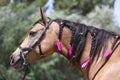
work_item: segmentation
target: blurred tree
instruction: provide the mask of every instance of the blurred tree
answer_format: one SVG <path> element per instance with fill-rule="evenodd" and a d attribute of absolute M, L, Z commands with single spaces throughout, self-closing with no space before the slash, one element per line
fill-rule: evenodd
<path fill-rule="evenodd" d="M 66 0 L 56 0 L 55 7 L 56 10 L 63 10 L 68 14 L 74 13 L 77 12 L 80 14 L 85 15 L 91 11 L 92 11 L 97 4 L 99 6 L 104 5 L 112 5 L 114 1 L 115 0 L 70 0 L 72 1 Z"/>
<path fill-rule="evenodd" d="M 4 6 L 8 4 L 10 2 L 7 0 L 0 0 L 0 6 Z"/>
<path fill-rule="evenodd" d="M 2 7 L 0 7 L 0 51 L 0 80 L 17 80 L 18 77 L 18 73 L 14 69 L 10 67 L 9 62 L 9 58 L 10 54 L 14 51 L 17 46 L 19 46 L 25 35 L 25 34 L 27 31 L 36 20 L 40 18 L 39 10 L 38 6 L 43 6 L 46 2 L 48 0 L 34 0 L 27 4 L 32 4 L 30 5 L 26 5 L 26 4 L 28 0 L 24 0 L 21 4 L 13 6 L 9 5 Z M 88 25 L 92 25 L 108 29 L 114 29 L 112 28 L 114 25 L 112 21 L 112 12 L 110 8 L 105 6 L 113 3 L 109 1 L 114 1 L 112 0 L 102 0 L 104 4 L 102 7 L 103 8 L 98 7 L 94 8 L 96 5 L 100 6 L 101 4 L 100 0 L 99 1 L 97 0 L 71 0 L 71 2 L 68 0 L 56 0 L 55 5 L 55 9 L 58 11 L 56 11 L 50 16 L 49 17 L 55 18 L 59 17 L 65 19 L 72 20 L 70 21 L 80 22 L 84 23 Z M 80 80 L 84 80 L 80 78 L 82 76 L 77 69 L 76 69 L 71 66 L 72 68 L 73 69 L 68 69 L 68 66 L 65 65 L 67 64 L 66 59 L 60 56 L 60 57 L 54 55 L 48 59 L 42 60 L 38 63 L 33 64 L 32 68 L 31 66 L 31 71 L 29 75 L 27 76 L 27 80 L 74 80 L 72 79 Z M 81 14 L 87 15 L 85 16 L 79 15 L 78 12 Z M 67 15 L 63 13 L 71 14 L 69 15 Z M 115 27 L 117 31 L 119 29 Z M 108 1 L 108 3 L 106 2 L 103 1 Z M 16 9 L 14 12 L 14 8 Z"/>
<path fill-rule="evenodd" d="M 21 0 L 22 4 L 23 3 L 27 3 L 29 5 L 36 0 Z M 20 0 L 16 0 L 19 1 L 20 1 Z"/>

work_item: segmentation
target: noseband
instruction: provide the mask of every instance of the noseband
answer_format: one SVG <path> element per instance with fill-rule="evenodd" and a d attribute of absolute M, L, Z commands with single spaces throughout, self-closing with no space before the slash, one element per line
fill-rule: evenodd
<path fill-rule="evenodd" d="M 22 68 L 24 68 L 24 66 L 28 65 L 26 61 L 26 59 L 29 53 L 37 46 L 38 46 L 40 55 L 40 58 L 44 57 L 44 55 L 41 48 L 41 44 L 39 44 L 42 40 L 46 32 L 49 28 L 49 27 L 53 21 L 54 20 L 50 20 L 48 24 L 46 25 L 44 25 L 39 19 L 37 22 L 36 21 L 34 25 L 38 23 L 39 23 L 45 27 L 45 28 L 41 34 L 38 39 L 32 46 L 24 48 L 20 46 L 19 45 L 20 53 L 20 59 L 23 63 L 22 64 Z"/>

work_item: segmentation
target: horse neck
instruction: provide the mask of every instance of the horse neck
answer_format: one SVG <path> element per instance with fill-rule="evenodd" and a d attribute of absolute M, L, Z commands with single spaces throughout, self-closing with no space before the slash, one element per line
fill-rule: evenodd
<path fill-rule="evenodd" d="M 64 26 L 62 33 L 61 38 L 60 42 L 61 40 L 61 48 L 62 48 L 60 52 L 61 54 L 67 58 L 68 58 L 68 48 L 70 44 L 71 36 L 72 35 L 71 30 L 65 27 Z"/>
<path fill-rule="evenodd" d="M 85 61 L 89 58 L 90 54 L 91 46 L 92 42 L 92 38 L 91 33 L 88 32 L 86 40 L 86 43 L 84 49 L 82 53 L 81 60 L 80 58 L 79 62 L 75 62 L 77 61 L 73 60 L 73 64 L 74 63 L 76 67 L 78 67 L 79 70 L 82 71 L 83 74 L 88 78 L 92 78 L 99 68 L 104 62 L 105 58 L 103 58 L 103 56 L 102 52 L 98 59 L 95 59 L 98 57 L 96 56 L 94 61 L 88 66 L 84 68 L 81 68 L 81 66 L 84 62 Z M 68 55 L 68 48 L 70 44 L 72 33 L 70 29 L 65 27 L 64 26 L 61 38 L 61 45 L 62 51 L 59 52 L 64 56 L 70 61 L 71 61 L 71 59 Z M 105 50 L 110 50 L 111 47 L 114 40 L 115 39 L 111 40 L 109 46 L 108 44 L 108 48 Z M 89 74 L 90 73 L 92 74 Z"/>
<path fill-rule="evenodd" d="M 68 28 L 64 27 L 63 30 L 61 38 L 61 44 L 62 48 L 61 46 L 62 50 L 61 52 L 60 50 L 60 54 L 62 54 L 64 56 L 70 61 L 71 59 L 68 55 L 68 47 L 69 47 L 72 34 L 71 30 Z M 89 57 L 90 53 L 89 53 L 91 48 L 91 44 L 92 38 L 90 33 L 88 33 L 87 36 L 86 44 L 84 50 L 82 54 L 82 56 L 79 62 L 80 63 L 73 61 L 73 63 L 74 63 L 77 68 L 78 66 L 78 69 L 82 71 L 85 76 L 87 76 L 87 73 L 89 73 L 85 70 L 81 68 L 81 64 Z"/>
<path fill-rule="evenodd" d="M 77 26 L 76 32 L 77 30 L 76 35 L 81 35 L 83 34 L 78 32 L 80 31 L 78 30 L 83 30 L 85 32 L 85 36 L 81 36 L 79 37 L 83 37 L 85 38 L 81 38 L 81 43 L 84 42 L 86 43 L 84 44 L 85 43 L 78 45 L 80 44 L 76 44 L 78 43 L 76 42 L 80 40 L 76 40 L 78 38 L 75 36 L 76 38 L 75 39 L 73 38 L 73 34 L 71 26 L 68 25 L 73 25 L 71 22 L 71 24 L 68 22 L 69 23 L 65 25 L 68 27 L 64 27 L 61 35 L 61 38 L 57 38 L 60 39 L 61 43 L 61 48 L 62 48 L 61 50 L 63 51 L 58 51 L 63 55 L 67 58 L 67 59 L 71 61 L 72 58 L 72 62 L 82 71 L 85 76 L 91 80 L 94 76 L 98 70 L 105 61 L 107 57 L 104 56 L 105 53 L 109 53 L 104 51 L 111 51 L 114 47 L 116 43 L 117 37 L 117 35 L 119 39 L 120 37 L 116 34 L 111 32 L 105 31 L 101 29 L 97 29 L 90 26 L 89 25 L 89 29 L 87 26 L 80 24 L 78 25 L 85 26 L 81 29 L 79 29 Z M 70 57 L 68 54 L 68 49 L 71 42 L 71 38 L 71 36 L 74 40 L 72 42 L 73 42 L 72 44 L 76 43 L 75 44 L 76 47 L 76 45 L 79 47 L 77 48 L 75 48 L 73 44 L 72 47 L 74 47 L 74 50 L 77 49 L 78 49 L 78 52 L 77 50 L 74 56 L 76 57 L 74 58 L 75 57 Z M 86 67 L 82 68 L 81 65 L 88 59 L 89 59 L 89 63 Z M 80 54 L 80 58 L 79 56 L 76 56 L 76 53 L 79 53 Z M 58 32 L 57 30 L 58 35 L 58 37 L 60 32 L 57 28 Z M 82 46 L 82 50 L 80 52 L 79 50 Z M 59 24 L 59 28 L 60 30 L 60 26 Z M 75 51 L 72 51 L 74 52 L 75 52 Z M 99 41 L 100 40 L 102 41 Z M 94 48 L 95 47 L 97 48 Z M 78 58 L 80 59 L 77 59 Z"/>

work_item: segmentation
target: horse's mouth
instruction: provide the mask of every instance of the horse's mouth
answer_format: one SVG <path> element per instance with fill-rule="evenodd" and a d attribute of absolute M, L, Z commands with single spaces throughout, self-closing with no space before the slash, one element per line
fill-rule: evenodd
<path fill-rule="evenodd" d="M 22 65 L 23 61 L 22 63 L 21 59 L 19 59 L 13 64 L 11 65 L 16 69 L 20 71 L 22 70 Z"/>
<path fill-rule="evenodd" d="M 21 70 L 22 68 L 22 62 L 20 62 L 15 65 L 14 66 L 16 69 Z"/>

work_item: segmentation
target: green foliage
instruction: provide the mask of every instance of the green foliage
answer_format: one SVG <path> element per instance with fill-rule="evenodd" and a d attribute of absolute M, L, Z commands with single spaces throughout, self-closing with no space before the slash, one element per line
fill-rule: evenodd
<path fill-rule="evenodd" d="M 16 71 L 12 68 L 11 67 L 8 69 L 4 66 L 0 64 L 0 80 L 17 80 L 19 75 L 18 71 Z"/>
<path fill-rule="evenodd" d="M 0 7 L 0 51 L 0 80 L 17 80 L 19 73 L 9 65 L 9 58 L 10 54 L 14 51 L 16 47 L 20 45 L 20 44 L 24 38 L 26 33 L 28 30 L 36 20 L 38 20 L 40 16 L 39 11 L 39 4 L 42 5 L 44 5 L 47 0 L 43 0 L 39 1 L 40 0 L 34 0 L 36 1 L 29 3 L 33 5 L 29 5 L 28 7 L 27 3 L 22 3 L 18 5 L 8 5 L 4 7 Z M 91 25 L 96 27 L 103 28 L 108 30 L 112 30 L 116 31 L 120 29 L 119 28 L 115 26 L 112 19 L 113 17 L 112 8 L 111 10 L 109 6 L 103 6 L 103 8 L 100 8 L 99 6 L 100 2 L 98 2 L 98 0 L 89 1 L 91 0 L 79 0 L 81 1 L 75 0 L 71 0 L 71 2 L 67 0 L 57 1 L 59 0 L 57 0 L 55 4 L 55 9 L 59 10 L 57 11 L 56 11 L 50 16 L 52 19 L 57 18 L 61 18 L 76 22 L 83 23 L 87 25 Z M 68 67 L 68 62 L 66 59 L 59 55 L 56 54 L 47 59 L 42 60 L 39 62 L 32 64 L 30 73 L 26 78 L 26 80 L 72 80 L 74 79 L 79 80 L 83 80 L 81 73 L 74 67 L 71 65 L 72 66 Z M 81 7 L 84 9 L 82 10 L 86 10 L 85 14 L 87 15 L 85 16 L 77 14 L 80 12 L 78 12 Z M 96 4 L 94 6 L 91 7 L 87 4 L 92 2 L 95 1 Z M 109 2 L 114 0 L 109 0 L 111 1 L 106 2 L 106 5 L 111 4 L 111 2 Z M 70 15 L 66 15 L 66 12 L 70 13 L 68 14 Z M 72 13 L 72 12 L 76 12 L 77 13 Z M 24 1 L 29 1 L 27 0 L 26 0 Z M 89 10 L 90 8 L 90 12 Z"/>
<path fill-rule="evenodd" d="M 35 5 L 39 7 L 45 6 L 43 5 L 49 0 L 36 0 L 31 4 L 33 5 Z"/>
<path fill-rule="evenodd" d="M 34 10 L 38 11 L 33 6 L 29 7 L 28 8 L 27 10 L 23 10 L 20 12 L 14 13 L 11 9 L 9 5 L 8 7 L 4 7 L 0 8 L 1 12 L 0 15 L 1 20 L 0 18 L 0 34 L 1 32 L 0 37 L 0 59 L 1 57 L 0 62 L 1 63 L 5 66 L 7 66 L 5 67 L 9 66 L 9 59 L 10 53 L 12 53 L 15 49 L 21 42 L 23 40 L 23 36 L 24 36 L 26 32 L 31 26 L 33 22 L 32 20 L 36 21 L 35 20 L 35 18 L 31 17 L 31 14 L 35 13 L 34 12 Z M 3 60 L 5 61 L 7 62 L 3 62 Z M 36 19 L 38 19 L 37 17 Z"/>
<path fill-rule="evenodd" d="M 113 5 L 114 0 L 107 0 L 103 2 L 105 3 L 102 3 L 102 0 L 78 0 L 80 1 L 76 0 L 57 0 L 55 4 L 55 9 L 57 10 L 61 10 L 65 11 L 65 13 L 69 14 L 77 12 L 81 14 L 82 12 L 82 15 L 85 15 L 94 9 L 97 4 L 98 6 L 105 5 Z"/>
<path fill-rule="evenodd" d="M 96 5 L 95 10 L 85 16 L 87 17 L 83 18 L 85 19 L 81 21 L 81 22 L 86 24 L 95 26 L 99 28 L 107 29 L 108 30 L 112 30 L 114 25 L 114 27 L 115 27 L 114 23 L 112 19 L 113 19 L 113 13 L 111 8 L 110 10 L 108 6 L 107 6 L 103 8 L 101 8 L 97 6 Z"/>
<path fill-rule="evenodd" d="M 30 67 L 32 68 L 31 74 L 30 72 L 29 79 L 31 80 L 70 80 L 74 79 L 79 80 L 81 76 L 81 75 L 77 69 L 75 69 L 72 65 L 71 67 L 67 65 L 68 61 L 66 61 L 63 57 L 59 55 L 59 56 L 56 54 L 53 55 L 53 56 L 47 59 L 41 60 L 39 63 L 35 63 L 34 66 Z M 74 75 L 75 74 L 77 75 Z M 31 79 L 30 78 L 31 76 Z"/>
<path fill-rule="evenodd" d="M 55 12 L 51 15 L 53 18 L 59 18 L 57 17 L 61 18 L 76 22 L 82 23 L 88 25 L 95 26 L 93 27 L 101 28 L 112 31 L 116 31 L 116 32 L 120 29 L 116 26 L 115 25 L 113 19 L 113 10 L 109 8 L 111 7 L 107 6 L 104 6 L 104 8 L 100 8 L 99 6 L 96 6 L 93 11 L 89 13 L 85 16 L 82 16 L 77 13 L 70 14 L 69 16 L 65 15 L 65 13 L 63 11 Z"/>
<path fill-rule="evenodd" d="M 8 0 L 0 0 L 0 6 L 4 6 L 8 4 Z"/>

